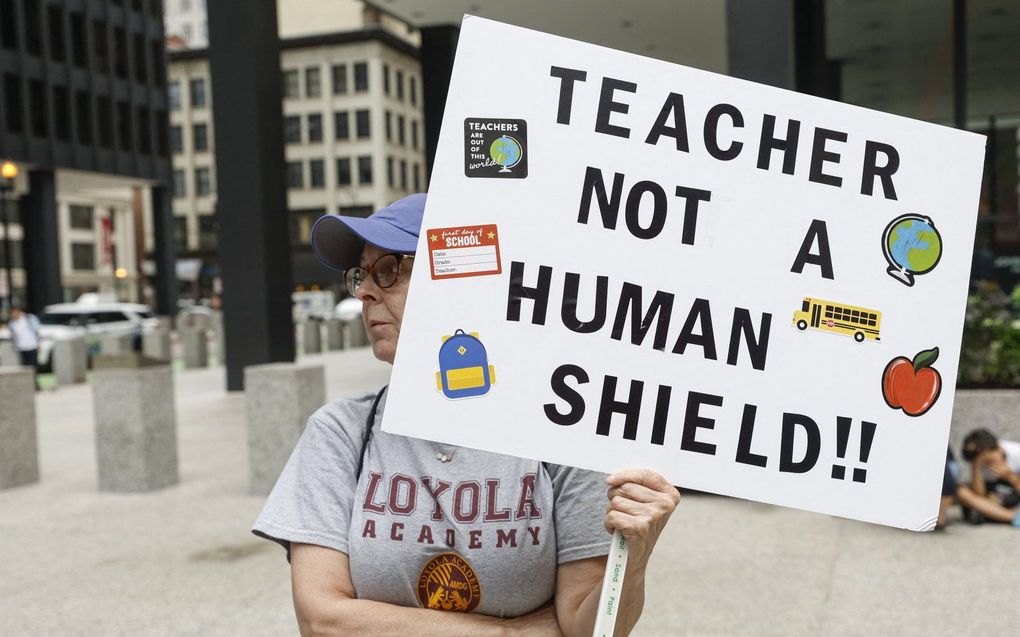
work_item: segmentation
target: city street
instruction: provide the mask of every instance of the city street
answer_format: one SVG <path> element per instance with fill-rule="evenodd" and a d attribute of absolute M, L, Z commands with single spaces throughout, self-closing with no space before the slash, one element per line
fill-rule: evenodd
<path fill-rule="evenodd" d="M 0 492 L 0 635 L 153 635 L 297 635 L 290 597 L 289 570 L 281 549 L 248 533 L 263 498 L 248 496 L 244 395 L 224 392 L 222 367 L 175 374 L 181 485 L 158 492 L 131 496 L 97 492 L 91 392 L 87 384 L 38 394 L 41 478 L 38 484 Z M 686 495 L 660 541 L 651 572 L 644 615 L 634 635 L 736 636 L 955 635 L 1010 632 L 1020 623 L 1015 591 L 1020 590 L 1020 531 L 1002 525 L 972 527 L 957 520 L 945 531 L 924 535 L 704 494 Z M 326 365 L 329 396 L 340 397 L 383 385 L 390 370 L 364 349 L 303 358 Z"/>

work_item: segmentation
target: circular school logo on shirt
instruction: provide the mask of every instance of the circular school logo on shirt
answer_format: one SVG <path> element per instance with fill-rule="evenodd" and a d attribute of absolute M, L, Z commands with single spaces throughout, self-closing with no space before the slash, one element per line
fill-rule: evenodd
<path fill-rule="evenodd" d="M 449 611 L 470 612 L 478 606 L 482 597 L 481 588 L 477 577 L 469 563 L 456 553 L 445 553 L 429 560 L 422 568 L 417 587 L 417 595 L 420 605 L 424 608 Z"/>

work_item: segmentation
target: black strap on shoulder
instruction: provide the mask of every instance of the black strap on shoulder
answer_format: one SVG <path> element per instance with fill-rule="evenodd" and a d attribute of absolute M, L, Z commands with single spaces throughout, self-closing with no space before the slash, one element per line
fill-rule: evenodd
<path fill-rule="evenodd" d="M 365 432 L 363 442 L 357 467 L 357 475 L 359 482 L 361 476 L 365 457 L 379 405 L 384 394 L 389 386 L 384 386 L 377 394 L 365 423 Z"/>

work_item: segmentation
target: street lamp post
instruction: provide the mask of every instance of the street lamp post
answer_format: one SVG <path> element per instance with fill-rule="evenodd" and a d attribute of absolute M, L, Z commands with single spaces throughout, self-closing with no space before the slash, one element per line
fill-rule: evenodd
<path fill-rule="evenodd" d="M 8 194 L 14 187 L 14 180 L 18 174 L 18 166 L 10 161 L 4 161 L 0 166 L 0 196 L 2 196 L 2 217 L 4 237 L 3 241 L 4 255 L 4 265 L 6 280 L 6 294 L 4 300 L 4 308 L 8 314 L 13 304 L 13 286 L 11 246 L 10 238 Z"/>

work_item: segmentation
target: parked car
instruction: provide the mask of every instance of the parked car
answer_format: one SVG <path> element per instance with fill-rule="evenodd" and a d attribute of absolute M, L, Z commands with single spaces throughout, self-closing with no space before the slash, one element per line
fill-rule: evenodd
<path fill-rule="evenodd" d="M 41 371 L 52 371 L 52 351 L 56 341 L 78 335 L 85 337 L 89 358 L 99 352 L 101 338 L 105 335 L 132 335 L 135 349 L 140 349 L 141 336 L 143 332 L 153 329 L 159 325 L 151 309 L 144 305 L 137 304 L 105 302 L 86 298 L 86 302 L 66 303 L 47 306 L 40 316 L 40 340 L 38 362 Z M 10 340 L 8 329 L 0 329 L 0 340 Z"/>

